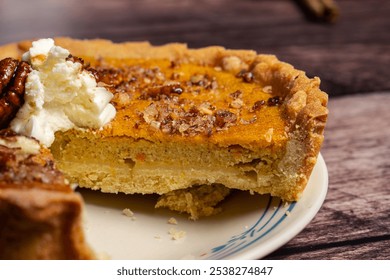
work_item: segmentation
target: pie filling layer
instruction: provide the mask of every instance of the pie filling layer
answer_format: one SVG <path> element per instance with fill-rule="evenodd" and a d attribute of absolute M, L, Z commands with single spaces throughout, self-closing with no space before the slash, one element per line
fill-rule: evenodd
<path fill-rule="evenodd" d="M 92 132 L 88 130 L 73 130 L 57 133 L 51 149 L 58 166 L 67 176 L 70 181 L 81 186 L 113 193 L 156 193 L 162 195 L 178 190 L 184 190 L 194 186 L 218 184 L 233 189 L 247 190 L 259 193 L 268 193 L 290 199 L 286 192 L 286 185 L 296 184 L 296 174 L 281 170 L 279 166 L 286 152 L 287 134 L 285 130 L 286 124 L 280 108 L 283 100 L 272 92 L 272 87 L 254 82 L 251 72 L 243 71 L 234 74 L 224 71 L 220 68 L 187 64 L 179 64 L 166 60 L 105 60 L 92 62 L 99 83 L 107 85 L 114 95 L 113 102 L 117 110 L 116 118 L 102 130 Z"/>
<path fill-rule="evenodd" d="M 255 190 L 260 187 L 265 187 L 277 178 L 274 155 L 263 153 L 256 154 L 238 146 L 227 148 L 220 148 L 214 145 L 183 144 L 173 143 L 155 143 L 145 140 L 132 141 L 122 137 L 112 137 L 100 139 L 83 138 L 80 134 L 70 133 L 57 134 L 56 140 L 51 148 L 53 154 L 56 159 L 57 165 L 68 177 L 72 182 L 95 189 L 100 189 L 104 192 L 146 193 L 154 193 L 163 194 L 174 190 L 187 188 L 193 185 L 218 183 L 234 188 L 246 190 Z"/>

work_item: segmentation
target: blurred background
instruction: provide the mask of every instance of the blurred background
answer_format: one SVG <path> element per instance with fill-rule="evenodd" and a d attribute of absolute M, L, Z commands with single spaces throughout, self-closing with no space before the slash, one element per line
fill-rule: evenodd
<path fill-rule="evenodd" d="M 48 0 L 0 0 L 0 45 L 24 39 L 60 36 L 70 36 L 76 38 L 106 38 L 117 42 L 124 41 L 148 41 L 157 45 L 172 42 L 183 42 L 194 48 L 211 45 L 219 45 L 236 49 L 253 49 L 261 53 L 271 53 L 301 69 L 306 71 L 308 76 L 319 76 L 322 81 L 322 88 L 332 96 L 384 90 L 390 89 L 389 69 L 390 65 L 390 0 L 334 0 L 340 14 L 334 22 L 329 23 L 309 17 L 303 11 L 301 2 L 322 2 L 318 1 L 276 0 L 107 0 L 68 0 L 64 1 Z"/>

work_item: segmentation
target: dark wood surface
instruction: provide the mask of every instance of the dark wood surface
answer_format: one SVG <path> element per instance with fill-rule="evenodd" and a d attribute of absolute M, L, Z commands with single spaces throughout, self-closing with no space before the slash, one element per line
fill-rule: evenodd
<path fill-rule="evenodd" d="M 276 54 L 279 58 L 307 72 L 307 76 L 319 76 L 322 81 L 322 87 L 330 96 L 330 114 L 326 132 L 326 139 L 322 150 L 329 172 L 329 191 L 323 207 L 311 223 L 299 234 L 287 244 L 267 257 L 267 259 L 390 259 L 390 55 L 390 0 L 342 0 L 336 1 L 340 8 L 340 17 L 336 23 L 328 24 L 309 21 L 293 0 L 216 0 L 212 1 L 168 0 L 161 1 L 157 0 L 83 0 L 54 1 L 46 0 L 0 0 L 0 44 L 31 38 L 66 36 L 78 38 L 105 38 L 117 41 L 149 41 L 155 44 L 174 42 L 185 42 L 191 47 L 218 45 L 238 49 L 253 49 L 259 52 Z"/>
<path fill-rule="evenodd" d="M 330 112 L 325 141 L 322 152 L 328 168 L 329 178 L 329 188 L 327 197 L 322 208 L 312 222 L 295 238 L 282 248 L 266 258 L 273 259 L 390 259 L 390 114 L 390 93 L 383 92 L 341 97 L 331 100 L 329 106 Z"/>

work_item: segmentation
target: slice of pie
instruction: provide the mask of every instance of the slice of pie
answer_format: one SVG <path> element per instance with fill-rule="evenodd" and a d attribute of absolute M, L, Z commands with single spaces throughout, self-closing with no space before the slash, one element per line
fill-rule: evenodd
<path fill-rule="evenodd" d="M 298 200 L 304 190 L 319 153 L 328 112 L 327 107 L 327 95 L 319 89 L 320 80 L 316 78 L 310 79 L 304 73 L 270 55 L 259 55 L 253 51 L 237 50 L 227 50 L 221 47 L 190 49 L 182 44 L 170 44 L 156 47 L 146 43 L 123 43 L 117 44 L 104 40 L 77 40 L 66 38 L 56 38 L 56 44 L 69 50 L 71 54 L 84 60 L 84 68 L 94 73 L 100 85 L 112 91 L 116 117 L 102 129 L 73 129 L 57 132 L 50 148 L 57 165 L 71 183 L 103 192 L 132 194 L 136 193 L 161 195 L 157 206 L 189 213 L 193 219 L 215 213 L 215 205 L 227 195 L 230 189 L 235 189 L 276 196 L 288 201 Z M 31 41 L 4 47 L 2 56 L 19 56 L 30 48 Z"/>
<path fill-rule="evenodd" d="M 62 174 L 54 166 L 54 162 L 49 150 L 40 146 L 37 141 L 23 136 L 19 136 L 9 131 L 4 130 L 0 132 L 0 259 L 89 259 L 94 258 L 94 254 L 86 243 L 83 232 L 81 215 L 83 207 L 81 196 L 72 190 Z"/>

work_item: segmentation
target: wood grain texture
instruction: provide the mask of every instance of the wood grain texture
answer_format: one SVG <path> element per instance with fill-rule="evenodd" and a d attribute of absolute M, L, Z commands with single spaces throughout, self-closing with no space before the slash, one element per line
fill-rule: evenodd
<path fill-rule="evenodd" d="M 315 218 L 304 231 L 282 248 L 266 258 L 271 259 L 390 259 L 390 253 L 390 120 L 390 92 L 369 94 L 331 99 L 329 106 L 331 112 L 326 132 L 326 138 L 322 151 L 329 173 L 329 191 L 323 207 Z"/>
<path fill-rule="evenodd" d="M 388 0 L 361 0 L 338 0 L 341 16 L 335 24 L 323 24 L 308 22 L 294 0 L 216 0 L 212 1 L 170 0 L 139 0 L 86 0 L 82 1 L 74 0 L 63 1 L 37 0 L 24 1 L 2 0 L 0 4 L 0 44 L 36 37 L 69 36 L 79 38 L 105 38 L 117 41 L 150 41 L 154 44 L 162 44 L 172 42 L 185 42 L 191 47 L 199 47 L 211 45 L 222 45 L 229 48 L 242 49 L 253 49 L 259 52 L 276 54 L 280 59 L 286 61 L 307 72 L 309 76 L 319 76 L 322 80 L 323 89 L 331 95 L 339 95 L 386 90 L 390 90 L 390 79 L 387 78 L 390 65 L 390 4 Z"/>

